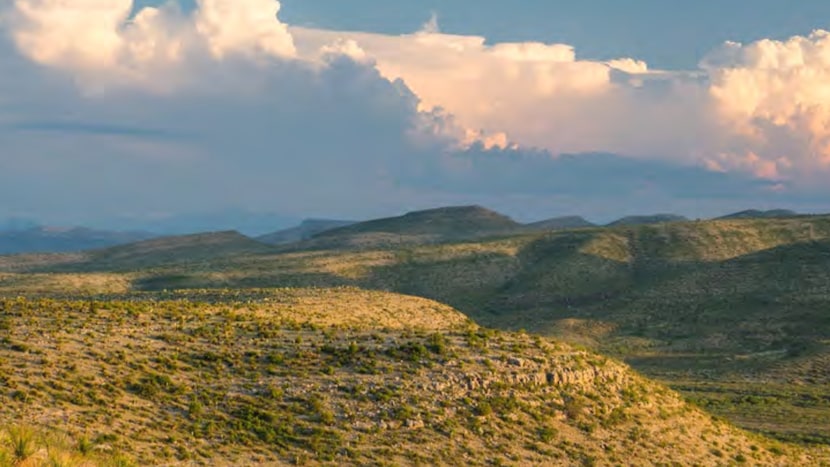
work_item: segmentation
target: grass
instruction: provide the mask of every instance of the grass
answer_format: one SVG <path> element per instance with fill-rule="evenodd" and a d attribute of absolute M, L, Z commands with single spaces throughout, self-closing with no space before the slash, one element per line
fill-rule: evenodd
<path fill-rule="evenodd" d="M 20 466 L 33 467 L 75 466 L 126 467 L 137 465 L 127 456 L 113 451 L 110 446 L 100 440 L 96 442 L 84 437 L 74 439 L 66 434 L 51 429 L 22 425 L 14 425 L 0 431 L 0 466 L 16 467 Z"/>

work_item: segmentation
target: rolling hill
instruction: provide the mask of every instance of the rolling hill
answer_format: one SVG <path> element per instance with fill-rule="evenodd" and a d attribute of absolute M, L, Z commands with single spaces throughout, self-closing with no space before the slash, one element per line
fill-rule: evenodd
<path fill-rule="evenodd" d="M 310 238 L 325 231 L 352 225 L 356 223 L 355 221 L 330 220 L 326 219 L 306 219 L 298 226 L 264 235 L 256 238 L 260 242 L 273 245 L 280 245 L 292 243 L 310 239 Z"/>
<path fill-rule="evenodd" d="M 464 206 L 460 207 L 449 207 L 413 212 L 398 217 L 378 219 L 326 231 L 316 235 L 311 240 L 298 244 L 297 249 L 361 249 L 386 248 L 409 245 L 437 243 L 513 233 L 522 229 L 522 225 L 499 213 L 477 206 Z"/>
<path fill-rule="evenodd" d="M 57 254 L 28 254 L 13 256 L 0 256 L 0 270 L 8 273 L 91 272 L 131 271 L 163 267 L 191 267 L 195 264 L 218 260 L 222 258 L 269 254 L 276 252 L 273 248 L 234 231 L 162 237 L 106 248 L 73 253 Z"/>
<path fill-rule="evenodd" d="M 0 371 L 6 391 L 0 392 L 0 418 L 22 425 L 62 432 L 77 441 L 74 458 L 84 465 L 115 465 L 112 460 L 98 460 L 96 452 L 118 457 L 118 465 L 380 465 L 452 465 L 463 459 L 464 465 L 602 465 L 685 464 L 818 465 L 830 459 L 827 450 L 796 447 L 745 433 L 687 403 L 676 394 L 609 359 L 539 337 L 482 329 L 449 307 L 423 299 L 354 289 L 220 290 L 180 293 L 114 295 L 91 300 L 21 298 L 0 300 L 5 335 L 0 345 Z M 38 454 L 28 449 L 18 462 L 39 466 Z"/>
<path fill-rule="evenodd" d="M 657 214 L 655 215 L 645 215 L 624 217 L 608 224 L 607 227 L 642 225 L 656 224 L 676 222 L 684 222 L 690 220 L 683 216 L 672 214 Z"/>
<path fill-rule="evenodd" d="M 596 227 L 596 225 L 579 216 L 564 216 L 545 220 L 528 224 L 525 227 L 529 230 L 534 231 L 557 230 L 561 230 Z"/>
<path fill-rule="evenodd" d="M 134 269 L 181 263 L 198 263 L 225 257 L 269 253 L 273 251 L 270 247 L 234 231 L 165 237 L 89 252 L 85 267 L 93 269 Z"/>
<path fill-rule="evenodd" d="M 588 346 L 626 361 L 647 375 L 658 378 L 739 425 L 786 439 L 830 444 L 830 396 L 826 374 L 830 374 L 830 324 L 826 310 L 830 307 L 830 258 L 830 217 L 815 216 L 778 219 L 745 219 L 672 223 L 513 234 L 451 242 L 379 246 L 373 249 L 296 250 L 280 253 L 260 244 L 231 249 L 230 254 L 205 254 L 200 264 L 169 262 L 164 254 L 155 258 L 151 271 L 138 262 L 103 261 L 91 270 L 84 261 L 69 261 L 66 256 L 42 258 L 20 257 L 0 259 L 0 291 L 10 294 L 21 291 L 46 293 L 64 283 L 102 293 L 109 291 L 219 288 L 356 286 L 430 298 L 453 306 L 483 325 L 510 330 L 523 329 Z M 756 394 L 769 394 L 764 406 L 757 403 Z"/>
<path fill-rule="evenodd" d="M 746 219 L 782 218 L 795 217 L 800 216 L 797 212 L 789 210 L 780 209 L 763 211 L 754 209 L 752 210 L 746 210 L 724 216 L 718 219 L 723 220 Z"/>

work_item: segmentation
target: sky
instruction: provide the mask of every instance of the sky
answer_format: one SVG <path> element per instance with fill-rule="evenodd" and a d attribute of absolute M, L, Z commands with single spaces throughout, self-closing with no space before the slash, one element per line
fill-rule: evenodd
<path fill-rule="evenodd" d="M 830 72 L 830 3 L 821 1 L 548 1 L 434 0 L 426 2 L 392 2 L 376 0 L 199 0 L 179 3 L 144 0 L 0 0 L 0 200 L 0 217 L 31 218 L 50 224 L 152 229 L 176 224 L 178 230 L 238 227 L 254 234 L 308 217 L 363 219 L 446 205 L 481 204 L 526 221 L 577 213 L 598 222 L 636 213 L 672 212 L 704 218 L 749 208 L 790 208 L 805 212 L 830 212 Z"/>

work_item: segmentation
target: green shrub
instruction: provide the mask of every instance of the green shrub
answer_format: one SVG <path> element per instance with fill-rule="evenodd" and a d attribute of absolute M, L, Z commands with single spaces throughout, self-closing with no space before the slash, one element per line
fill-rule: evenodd
<path fill-rule="evenodd" d="M 33 430 L 25 427 L 15 427 L 8 429 L 8 441 L 10 445 L 13 459 L 18 464 L 23 462 L 33 455 L 35 451 L 35 434 Z"/>

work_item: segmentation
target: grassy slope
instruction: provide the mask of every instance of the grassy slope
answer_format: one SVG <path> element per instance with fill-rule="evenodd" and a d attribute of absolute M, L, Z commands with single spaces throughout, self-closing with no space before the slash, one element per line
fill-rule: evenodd
<path fill-rule="evenodd" d="M 53 427 L 90 442 L 88 448 L 130 453 L 140 465 L 150 463 L 228 465 L 300 463 L 317 464 L 410 464 L 521 465 L 690 464 L 815 465 L 830 460 L 826 451 L 795 448 L 741 432 L 684 403 L 677 395 L 602 357 L 529 335 L 482 330 L 450 308 L 426 300 L 359 290 L 284 290 L 224 291 L 113 296 L 97 301 L 20 299 L 0 301 L 5 337 L 0 347 L 0 373 L 5 391 L 0 392 L 0 415 L 22 422 Z"/>

